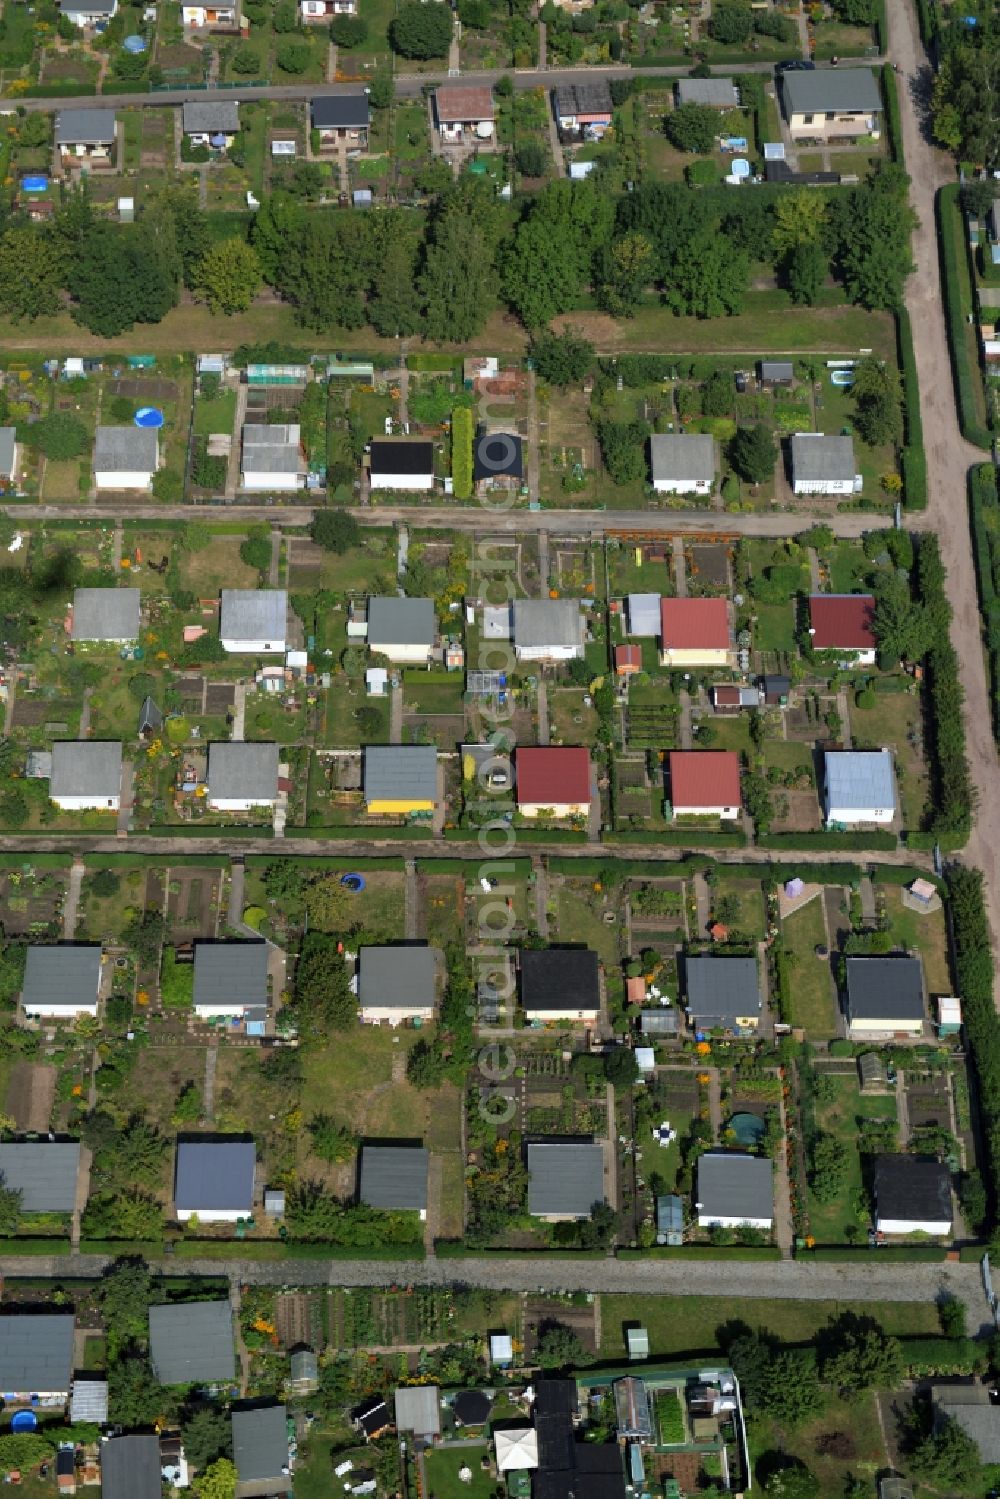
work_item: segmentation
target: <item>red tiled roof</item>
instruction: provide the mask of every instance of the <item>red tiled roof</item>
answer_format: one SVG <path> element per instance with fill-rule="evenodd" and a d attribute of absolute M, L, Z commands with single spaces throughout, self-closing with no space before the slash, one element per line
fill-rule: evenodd
<path fill-rule="evenodd" d="M 670 798 L 675 810 L 697 812 L 700 808 L 737 807 L 741 805 L 739 759 L 735 751 L 682 751 L 669 753 Z"/>
<path fill-rule="evenodd" d="M 491 86 L 463 85 L 442 85 L 435 92 L 435 106 L 438 119 L 443 122 L 460 122 L 486 120 L 494 120 L 494 108 Z"/>
<path fill-rule="evenodd" d="M 615 669 L 620 673 L 631 670 L 638 671 L 642 668 L 642 654 L 641 649 L 638 645 L 628 644 L 615 647 Z"/>
<path fill-rule="evenodd" d="M 876 646 L 873 624 L 874 600 L 872 596 L 859 594 L 843 595 L 811 595 L 809 602 L 813 645 L 815 649 L 836 649 L 873 650 Z"/>
<path fill-rule="evenodd" d="M 589 804 L 591 799 L 589 751 L 585 748 L 543 747 L 539 748 L 521 748 L 516 751 L 517 804 L 532 804 L 546 807 L 561 804 Z"/>
<path fill-rule="evenodd" d="M 646 996 L 646 982 L 644 977 L 640 976 L 626 979 L 626 1001 L 632 1003 L 642 1003 Z"/>
<path fill-rule="evenodd" d="M 663 597 L 660 604 L 661 618 L 661 637 L 663 649 L 688 649 L 693 648 L 728 649 L 730 645 L 730 634 L 727 603 L 723 598 L 698 598 L 684 599 Z"/>
<path fill-rule="evenodd" d="M 732 685 L 717 685 L 712 688 L 714 705 L 739 706 L 741 702 L 740 690 L 738 686 Z"/>

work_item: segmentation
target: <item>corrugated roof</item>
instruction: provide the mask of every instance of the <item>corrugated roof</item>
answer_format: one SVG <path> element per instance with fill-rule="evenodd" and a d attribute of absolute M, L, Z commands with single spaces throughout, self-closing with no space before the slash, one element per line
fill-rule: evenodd
<path fill-rule="evenodd" d="M 41 1212 L 70 1213 L 74 1210 L 80 1153 L 80 1142 L 35 1141 L 0 1143 L 0 1178 L 6 1188 L 21 1192 L 21 1210 L 26 1213 Z"/>
<path fill-rule="evenodd" d="M 922 1021 L 924 1014 L 924 997 L 922 968 L 918 958 L 904 955 L 852 956 L 846 959 L 847 1016 L 849 1020 Z"/>
<path fill-rule="evenodd" d="M 584 622 L 578 599 L 515 599 L 513 605 L 513 638 L 516 647 L 527 648 L 551 647 L 555 648 L 582 647 L 584 636 Z"/>
<path fill-rule="evenodd" d="M 809 602 L 812 645 L 816 649 L 872 650 L 877 646 L 873 625 L 874 613 L 874 597 L 867 594 L 821 594 L 810 596 Z"/>
<path fill-rule="evenodd" d="M 103 1377 L 74 1377 L 70 1407 L 70 1422 L 91 1422 L 98 1425 L 106 1425 L 108 1415 L 108 1383 Z"/>
<path fill-rule="evenodd" d="M 196 1212 L 204 1210 L 249 1212 L 253 1204 L 255 1175 L 256 1149 L 254 1141 L 206 1139 L 179 1141 L 176 1148 L 174 1203 L 179 1210 Z"/>
<path fill-rule="evenodd" d="M 761 1013 L 762 1005 L 757 961 L 754 957 L 734 956 L 693 956 L 685 959 L 687 1002 L 688 1013 L 695 1022 L 712 1020 L 729 1021 L 738 1017 L 752 1017 Z"/>
<path fill-rule="evenodd" d="M 654 434 L 650 439 L 652 480 L 667 480 L 711 482 L 715 478 L 716 464 L 714 438 L 708 434 L 674 434 Z"/>
<path fill-rule="evenodd" d="M 599 959 L 597 953 L 585 948 L 557 947 L 537 950 L 525 949 L 520 952 L 521 1002 L 526 1011 L 535 1012 L 573 1008 L 593 1012 L 600 1009 Z"/>
<path fill-rule="evenodd" d="M 358 961 L 358 996 L 361 1006 L 366 1009 L 404 1007 L 425 1008 L 434 1007 L 436 995 L 436 981 L 440 950 L 422 944 L 414 945 L 402 944 L 397 946 L 367 946 L 360 949 Z"/>
<path fill-rule="evenodd" d="M 69 1392 L 73 1361 L 74 1318 L 73 1314 L 26 1313 L 0 1315 L 0 1392 Z"/>
<path fill-rule="evenodd" d="M 538 1216 L 560 1216 L 589 1217 L 594 1205 L 605 1200 L 602 1145 L 592 1142 L 555 1141 L 531 1143 L 527 1145 L 528 1187 L 528 1213 Z"/>
<path fill-rule="evenodd" d="M 670 1034 L 677 1034 L 679 1017 L 675 1006 L 663 1006 L 642 1011 L 640 1018 L 640 1029 L 642 1035 Z"/>
<path fill-rule="evenodd" d="M 326 94 L 313 97 L 311 101 L 312 127 L 320 129 L 352 129 L 367 128 L 369 123 L 369 97 L 364 91 L 351 91 L 337 94 Z"/>
<path fill-rule="evenodd" d="M 228 1300 L 207 1300 L 172 1305 L 150 1306 L 149 1311 L 150 1358 L 157 1377 L 163 1385 L 206 1384 L 231 1380 L 236 1376 L 232 1311 Z"/>
<path fill-rule="evenodd" d="M 255 590 L 222 589 L 221 593 L 220 618 L 220 638 L 224 640 L 267 642 L 273 644 L 283 643 L 286 638 L 288 602 L 287 590 L 266 588 Z"/>
<path fill-rule="evenodd" d="M 700 810 L 720 807 L 741 807 L 739 755 L 734 751 L 671 751 L 669 757 L 670 799 L 675 811 L 696 813 Z"/>
<path fill-rule="evenodd" d="M 763 382 L 791 382 L 794 378 L 794 364 L 790 361 L 777 361 L 761 360 L 760 365 L 760 377 Z"/>
<path fill-rule="evenodd" d="M 158 456 L 158 438 L 156 429 L 142 428 L 132 426 L 98 426 L 96 430 L 93 465 L 95 472 L 135 472 L 152 473 L 156 471 Z"/>
<path fill-rule="evenodd" d="M 857 812 L 895 808 L 896 803 L 892 753 L 887 750 L 875 751 L 829 751 L 825 753 L 825 774 L 827 805 L 829 809 Z"/>
<path fill-rule="evenodd" d="M 381 1209 L 419 1211 L 427 1210 L 429 1151 L 421 1145 L 366 1145 L 361 1149 L 359 1195 L 362 1204 Z"/>
<path fill-rule="evenodd" d="M 364 795 L 368 802 L 386 800 L 422 802 L 436 802 L 438 797 L 438 779 L 437 750 L 433 745 L 364 746 Z"/>
<path fill-rule="evenodd" d="M 438 120 L 443 123 L 494 120 L 494 110 L 492 88 L 488 85 L 443 84 L 435 90 L 435 108 Z"/>
<path fill-rule="evenodd" d="M 791 439 L 791 453 L 793 482 L 803 481 L 810 482 L 824 481 L 837 482 L 853 481 L 856 473 L 853 439 L 849 436 L 812 433 L 795 433 Z"/>
<path fill-rule="evenodd" d="M 67 1011 L 80 1010 L 94 1005 L 97 999 L 101 968 L 101 948 L 99 944 L 61 944 L 49 946 L 28 946 L 22 994 L 23 1007 L 29 1011 L 38 1006 L 44 1008 L 65 1007 Z"/>
<path fill-rule="evenodd" d="M 77 588 L 74 592 L 73 606 L 72 639 L 76 641 L 112 641 L 137 639 L 140 631 L 140 590 L 136 588 Z"/>
<path fill-rule="evenodd" d="M 92 796 L 98 799 L 112 799 L 120 795 L 122 767 L 122 744 L 117 741 L 67 741 L 54 741 L 52 749 L 52 768 L 49 789 L 51 798 L 70 796 Z"/>
<path fill-rule="evenodd" d="M 677 102 L 679 106 L 692 103 L 718 108 L 730 109 L 739 105 L 739 92 L 732 78 L 720 77 L 679 79 L 675 85 Z"/>
<path fill-rule="evenodd" d="M 263 941 L 198 941 L 195 947 L 194 980 L 194 1003 L 196 1007 L 232 1004 L 234 1010 L 251 1005 L 267 1005 L 267 944 Z"/>
<path fill-rule="evenodd" d="M 773 1215 L 773 1175 L 771 1159 L 735 1152 L 712 1151 L 702 1155 L 697 1164 L 697 1207 L 700 1214 L 707 1217 L 728 1217 L 748 1219 L 771 1219 Z"/>
<path fill-rule="evenodd" d="M 279 745 L 270 743 L 220 742 L 209 746 L 207 779 L 210 798 L 214 800 L 244 799 L 260 805 L 265 805 L 276 800 L 279 760 Z"/>
<path fill-rule="evenodd" d="M 781 85 L 787 114 L 841 112 L 880 112 L 882 108 L 880 92 L 872 71 L 868 68 L 840 67 L 836 69 L 818 69 L 810 71 L 790 71 L 782 74 Z"/>
<path fill-rule="evenodd" d="M 368 646 L 376 652 L 389 645 L 433 645 L 437 634 L 434 604 L 430 598 L 405 598 L 389 596 L 372 596 L 368 601 Z"/>
<path fill-rule="evenodd" d="M 604 80 L 595 79 L 578 83 L 561 85 L 555 90 L 556 112 L 560 117 L 569 117 L 582 115 L 605 114 L 610 116 L 613 108 L 609 84 Z"/>
<path fill-rule="evenodd" d="M 57 111 L 55 118 L 55 141 L 56 145 L 75 144 L 109 145 L 114 143 L 116 131 L 115 115 L 112 111 L 103 109 L 79 109 L 70 108 Z"/>
<path fill-rule="evenodd" d="M 161 1499 L 162 1487 L 160 1448 L 158 1435 L 129 1434 L 112 1438 L 101 1444 L 101 1489 L 102 1499 Z"/>
<path fill-rule="evenodd" d="M 664 650 L 706 649 L 715 650 L 729 648 L 731 641 L 727 601 L 722 598 L 679 598 L 665 597 L 660 599 L 660 627 L 661 645 Z"/>
<path fill-rule="evenodd" d="M 554 806 L 558 804 L 591 804 L 591 772 L 589 750 L 585 747 L 521 747 L 514 753 L 518 805 Z"/>
<path fill-rule="evenodd" d="M 284 1404 L 232 1411 L 233 1458 L 237 1471 L 237 1495 L 243 1493 L 243 1485 L 269 1484 L 253 1492 L 269 1495 L 275 1492 L 289 1492 L 293 1484 L 286 1470 L 289 1464 L 287 1414 Z"/>
<path fill-rule="evenodd" d="M 657 637 L 660 633 L 660 610 L 661 594 L 652 593 L 632 593 L 627 596 L 627 610 L 628 634 L 639 637 Z"/>
<path fill-rule="evenodd" d="M 240 129 L 238 100 L 217 102 L 203 101 L 185 102 L 182 107 L 182 123 L 184 133 L 211 133 L 230 134 L 237 133 Z"/>
<path fill-rule="evenodd" d="M 440 1391 L 435 1385 L 398 1387 L 395 1392 L 395 1413 L 397 1430 L 421 1436 L 437 1435 L 440 1431 Z"/>

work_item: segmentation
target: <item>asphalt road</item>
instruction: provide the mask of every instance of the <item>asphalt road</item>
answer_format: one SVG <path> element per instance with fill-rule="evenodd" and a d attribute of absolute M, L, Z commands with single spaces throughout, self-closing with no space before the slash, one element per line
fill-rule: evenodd
<path fill-rule="evenodd" d="M 233 88 L 165 90 L 147 94 L 104 94 L 95 98 L 69 99 L 65 97 L 0 99 L 0 109 L 24 108 L 29 111 L 47 111 L 85 102 L 87 108 L 159 107 L 220 99 L 250 102 L 257 100 L 307 100 L 318 94 L 356 93 L 363 80 L 338 85 L 296 84 L 267 85 L 256 89 L 243 85 Z M 591 81 L 597 75 L 610 80 L 638 77 L 678 77 L 690 72 L 692 64 L 682 67 L 634 69 L 625 65 L 582 69 L 577 68 L 470 71 L 461 73 L 461 81 L 466 85 L 492 84 L 505 75 L 511 77 L 518 91 Z M 446 79 L 447 67 L 443 63 L 437 74 L 397 74 L 394 80 L 396 98 L 418 97 L 422 90 Z M 774 65 L 768 61 L 739 64 L 738 72 L 772 74 Z M 881 58 L 844 59 L 840 67 L 879 65 Z M 734 71 L 733 65 L 717 65 L 714 71 L 728 75 Z"/>

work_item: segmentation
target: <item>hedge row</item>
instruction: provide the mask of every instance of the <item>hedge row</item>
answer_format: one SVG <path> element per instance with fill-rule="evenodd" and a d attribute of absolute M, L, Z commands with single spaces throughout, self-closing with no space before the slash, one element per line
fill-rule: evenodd
<path fill-rule="evenodd" d="M 530 1248 L 486 1248 L 471 1246 L 460 1240 L 435 1240 L 434 1251 L 436 1258 L 461 1259 L 510 1259 L 514 1260 L 537 1259 L 549 1264 L 554 1260 L 607 1260 L 607 1251 L 602 1249 L 541 1248 L 537 1246 Z"/>
<path fill-rule="evenodd" d="M 0 1263 L 5 1259 L 19 1256 L 32 1257 L 56 1256 L 69 1255 L 71 1248 L 69 1240 L 65 1238 L 43 1238 L 25 1237 L 0 1240 Z"/>
<path fill-rule="evenodd" d="M 963 288 L 968 278 L 968 268 L 959 258 L 967 254 L 958 196 L 960 189 L 959 184 L 949 184 L 940 190 L 937 197 L 938 238 L 949 345 L 961 430 L 967 440 L 987 450 L 991 447 L 991 437 L 979 413 L 978 399 L 981 393 L 980 371 L 973 366 L 968 343 L 966 316 L 972 309 L 963 296 Z"/>
<path fill-rule="evenodd" d="M 932 625 L 932 644 L 925 661 L 930 727 L 929 760 L 933 813 L 928 831 L 938 837 L 958 839 L 958 846 L 967 839 L 971 822 L 973 791 L 968 764 L 962 707 L 964 694 L 959 678 L 958 656 L 950 637 L 952 611 L 946 589 L 946 576 L 936 535 L 926 535 L 921 538 L 917 562 L 918 584 L 922 602 Z"/>
<path fill-rule="evenodd" d="M 73 862 L 73 856 L 68 853 L 5 852 L 0 854 L 0 869 L 22 868 L 26 865 L 36 868 L 70 868 Z"/>
<path fill-rule="evenodd" d="M 986 1158 L 983 1164 L 983 1177 L 989 1197 L 993 1224 L 997 1224 L 997 1208 L 1000 1201 L 1000 1021 L 994 1005 L 994 976 L 989 927 L 983 895 L 983 876 L 981 871 L 956 864 L 950 867 L 947 877 L 950 891 L 952 945 L 957 986 L 955 992 L 962 996 L 964 1030 L 978 1085 L 980 1117 Z"/>
<path fill-rule="evenodd" d="M 409 824 L 378 829 L 365 826 L 342 824 L 338 825 L 311 827 L 286 827 L 284 835 L 286 839 L 298 840 L 313 839 L 317 841 L 355 839 L 371 842 L 375 840 L 392 842 L 430 840 L 433 836 L 432 827 L 415 824 Z"/>
<path fill-rule="evenodd" d="M 472 496 L 473 473 L 473 414 L 469 407 L 457 407 L 452 414 L 451 447 L 452 474 L 454 495 L 456 499 L 468 499 Z"/>
<path fill-rule="evenodd" d="M 244 840 L 257 838 L 268 839 L 274 835 L 270 826 L 219 825 L 198 824 L 154 825 L 144 830 L 142 836 L 147 837 L 193 839 L 191 840 L 217 838 L 224 841 L 236 839 Z"/>
<path fill-rule="evenodd" d="M 97 94 L 97 85 L 66 80 L 54 80 L 39 84 L 29 85 L 19 91 L 18 98 L 49 98 L 91 97 Z M 115 80 L 115 91 L 117 91 L 122 80 Z M 147 92 L 147 84 L 143 81 L 141 92 Z"/>
<path fill-rule="evenodd" d="M 741 1261 L 781 1260 L 781 1250 L 776 1246 L 736 1246 L 726 1247 L 703 1244 L 677 1246 L 655 1246 L 647 1250 L 619 1249 L 615 1257 L 620 1260 L 672 1259 L 692 1261 L 696 1260 Z"/>
<path fill-rule="evenodd" d="M 604 833 L 602 842 L 608 844 L 632 844 L 689 848 L 709 847 L 716 848 L 740 848 L 746 846 L 747 840 L 745 832 L 741 829 L 729 831 L 693 828 L 689 829 L 674 828 L 663 831 L 651 832 L 636 829 Z"/>
<path fill-rule="evenodd" d="M 561 844 L 585 844 L 588 840 L 588 835 L 585 831 L 565 828 L 551 829 L 518 827 L 511 830 L 513 844 L 521 843 L 542 844 L 548 843 Z M 444 832 L 445 841 L 475 843 L 480 830 L 471 828 L 446 828 Z M 496 857 L 504 857 L 505 851 L 502 847 L 498 847 Z M 484 854 L 485 858 L 493 855 Z M 491 833 L 491 838 L 496 836 Z"/>
<path fill-rule="evenodd" d="M 927 467 L 924 449 L 918 378 L 912 339 L 912 329 L 908 311 L 901 307 L 896 314 L 897 352 L 901 375 L 904 407 L 905 441 L 901 456 L 904 501 L 907 509 L 914 510 L 927 508 Z"/>
<path fill-rule="evenodd" d="M 997 572 L 1000 567 L 1000 536 L 996 528 L 1000 523 L 996 468 L 991 464 L 984 464 L 970 470 L 969 488 L 970 526 L 985 645 L 989 667 L 992 724 L 995 737 L 1000 738 L 1000 595 L 996 589 Z M 987 512 L 992 520 L 993 526 L 988 525 Z"/>
<path fill-rule="evenodd" d="M 896 835 L 888 832 L 846 832 L 806 831 L 770 834 L 758 837 L 756 846 L 766 849 L 828 849 L 832 851 L 857 849 L 862 850 L 895 850 L 899 844 Z"/>
<path fill-rule="evenodd" d="M 928 1337 L 900 1339 L 907 1373 L 912 1377 L 951 1374 L 968 1374 L 984 1372 L 988 1366 L 988 1343 L 979 1343 L 969 1337 Z M 880 1259 L 884 1252 L 880 1250 L 876 1253 Z"/>
<path fill-rule="evenodd" d="M 213 854 L 140 855 L 123 853 L 92 853 L 83 854 L 83 863 L 87 868 L 144 869 L 151 867 L 163 868 L 189 866 L 200 868 L 228 868 L 231 861 L 229 855 Z M 53 856 L 62 859 L 69 863 L 69 856 Z"/>
<path fill-rule="evenodd" d="M 297 868 L 304 870 L 314 870 L 320 872 L 353 872 L 396 873 L 405 871 L 405 860 L 401 855 L 373 856 L 348 856 L 344 855 L 322 856 L 308 856 L 276 854 L 248 855 L 245 860 L 247 870 L 262 870 L 274 862 L 276 858 L 294 857 Z"/>
<path fill-rule="evenodd" d="M 203 1241 L 184 1238 L 173 1245 L 173 1256 L 186 1259 L 205 1259 L 238 1261 L 247 1260 L 278 1261 L 288 1259 L 386 1261 L 414 1261 L 424 1258 L 423 1245 L 403 1246 L 375 1246 L 365 1247 L 324 1244 L 294 1244 L 276 1240 L 240 1241 L 215 1239 Z"/>
<path fill-rule="evenodd" d="M 904 159 L 903 152 L 901 119 L 896 78 L 892 65 L 887 63 L 882 66 L 881 75 L 882 92 L 885 107 L 884 112 L 884 121 L 889 155 L 894 163 L 902 164 Z M 884 18 L 883 26 L 878 29 L 884 34 Z"/>
<path fill-rule="evenodd" d="M 893 1262 L 944 1262 L 947 1251 L 943 1248 L 925 1245 L 883 1247 L 874 1251 L 864 1246 L 854 1247 L 819 1247 L 809 1250 L 797 1251 L 795 1259 L 831 1262 L 845 1262 L 859 1264 L 867 1261 L 872 1263 Z"/>
<path fill-rule="evenodd" d="M 105 1255 L 112 1258 L 124 1256 L 140 1256 L 146 1260 L 162 1258 L 164 1251 L 163 1241 L 144 1241 L 81 1239 L 79 1249 L 81 1254 Z"/>

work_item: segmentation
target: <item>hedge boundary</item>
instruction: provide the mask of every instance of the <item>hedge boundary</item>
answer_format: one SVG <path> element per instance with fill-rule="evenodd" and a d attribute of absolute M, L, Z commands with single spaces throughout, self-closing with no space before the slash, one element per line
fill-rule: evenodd
<path fill-rule="evenodd" d="M 919 385 L 912 339 L 912 325 L 906 308 L 900 308 L 896 313 L 897 356 L 901 374 L 903 395 L 905 443 L 900 454 L 903 483 L 903 501 L 908 510 L 923 510 L 927 504 L 927 467 L 923 441 L 922 418 L 920 408 Z"/>
<path fill-rule="evenodd" d="M 630 1261 L 654 1259 L 734 1261 L 772 1261 L 781 1259 L 781 1249 L 776 1246 L 721 1246 L 692 1244 L 677 1246 L 653 1246 L 647 1250 L 635 1249 L 619 1249 L 616 1253 L 616 1259 Z"/>
<path fill-rule="evenodd" d="M 889 154 L 893 162 L 900 164 L 904 162 L 900 108 L 895 74 L 892 64 L 884 63 L 881 69 L 881 80 L 884 105 L 884 118 Z M 880 21 L 875 24 L 883 38 L 885 33 L 885 7 L 884 0 L 879 0 L 882 12 Z"/>
<path fill-rule="evenodd" d="M 994 1003 L 994 976 L 989 926 L 983 896 L 983 876 L 980 870 L 954 864 L 948 871 L 950 926 L 957 991 L 962 997 L 965 1036 L 978 1086 L 980 1118 L 984 1145 L 983 1175 L 990 1206 L 991 1226 L 996 1227 L 1000 1197 L 1000 1021 Z"/>
<path fill-rule="evenodd" d="M 898 840 L 895 834 L 884 832 L 816 832 L 766 834 L 757 838 L 755 846 L 766 849 L 798 849 L 827 848 L 832 851 L 843 850 L 895 850 L 898 846 Z"/>
<path fill-rule="evenodd" d="M 626 830 L 604 833 L 601 842 L 610 845 L 638 845 L 680 847 L 688 849 L 701 847 L 714 848 L 741 848 L 747 845 L 747 837 L 743 829 L 731 831 L 674 828 L 652 833 L 641 830 Z"/>
<path fill-rule="evenodd" d="M 991 434 L 979 416 L 975 381 L 981 382 L 979 369 L 973 369 L 966 340 L 966 325 L 962 293 L 962 269 L 958 255 L 967 253 L 963 235 L 957 235 L 955 219 L 961 212 L 959 202 L 960 185 L 953 183 L 940 188 L 936 198 L 938 240 L 948 340 L 961 430 L 966 440 L 988 451 L 991 447 Z"/>
<path fill-rule="evenodd" d="M 1000 521 L 1000 512 L 997 508 L 997 474 L 993 464 L 983 464 L 970 470 L 968 485 L 970 527 L 983 631 L 983 641 L 989 669 L 992 725 L 995 739 L 1000 739 L 1000 597 L 995 586 L 994 567 L 994 552 L 984 510 L 991 505 Z M 1000 534 L 995 545 L 1000 558 Z"/>
<path fill-rule="evenodd" d="M 866 1260 L 877 1262 L 890 1261 L 894 1262 L 935 1263 L 944 1262 L 947 1257 L 947 1249 L 927 1245 L 889 1246 L 871 1250 L 864 1246 L 855 1247 L 818 1247 L 796 1251 L 795 1260 L 813 1260 L 827 1262 L 845 1262 L 859 1264 Z"/>

